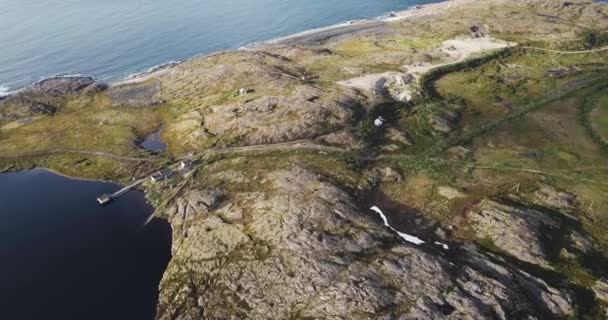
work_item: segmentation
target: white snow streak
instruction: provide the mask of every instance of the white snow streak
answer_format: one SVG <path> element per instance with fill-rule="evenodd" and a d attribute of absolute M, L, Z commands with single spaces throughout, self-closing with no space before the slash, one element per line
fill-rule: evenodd
<path fill-rule="evenodd" d="M 403 239 L 407 242 L 417 245 L 420 245 L 425 243 L 426 242 L 417 237 L 404 233 L 400 232 L 392 227 L 388 222 L 387 218 L 384 214 L 381 209 L 376 206 L 374 206 L 370 208 L 371 210 L 376 212 L 379 214 L 383 221 L 385 226 L 388 227 L 395 232 Z"/>

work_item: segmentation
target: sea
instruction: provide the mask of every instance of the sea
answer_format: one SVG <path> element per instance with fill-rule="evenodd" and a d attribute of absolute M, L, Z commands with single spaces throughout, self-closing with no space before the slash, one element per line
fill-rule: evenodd
<path fill-rule="evenodd" d="M 116 81 L 166 63 L 188 59 L 198 55 L 234 48 L 307 30 L 359 19 L 373 19 L 394 11 L 407 9 L 413 6 L 438 1 L 426 0 L 250 0 L 184 0 L 170 1 L 148 0 L 0 0 L 0 96 L 45 78 L 61 75 L 88 75 L 102 81 Z"/>

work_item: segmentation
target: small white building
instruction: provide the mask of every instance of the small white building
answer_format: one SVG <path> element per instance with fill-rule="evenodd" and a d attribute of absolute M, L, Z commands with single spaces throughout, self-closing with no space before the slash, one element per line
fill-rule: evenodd
<path fill-rule="evenodd" d="M 184 160 L 180 162 L 180 164 L 179 169 L 182 171 L 188 171 L 192 169 L 193 165 L 193 161 L 189 160 Z"/>
<path fill-rule="evenodd" d="M 250 91 L 248 89 L 244 88 L 240 88 L 238 92 L 238 95 L 241 96 L 247 95 Z"/>
<path fill-rule="evenodd" d="M 151 176 L 151 180 L 153 183 L 157 183 L 165 180 L 173 176 L 174 172 L 169 169 L 165 169 L 155 173 Z"/>

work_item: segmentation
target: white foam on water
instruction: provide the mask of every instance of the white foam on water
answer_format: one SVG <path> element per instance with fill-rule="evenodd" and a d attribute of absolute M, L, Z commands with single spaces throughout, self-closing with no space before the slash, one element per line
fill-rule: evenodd
<path fill-rule="evenodd" d="M 404 233 L 400 232 L 391 226 L 390 225 L 387 218 L 379 207 L 375 206 L 373 206 L 369 209 L 379 214 L 383 221 L 385 226 L 388 227 L 395 232 L 403 239 L 407 242 L 417 245 L 421 245 L 425 243 L 426 242 L 417 237 Z"/>
<path fill-rule="evenodd" d="M 11 88 L 4 85 L 0 85 L 0 94 L 8 92 L 10 89 Z"/>
<path fill-rule="evenodd" d="M 4 97 L 16 92 L 18 91 L 11 91 L 11 88 L 5 85 L 1 85 L 0 83 L 0 97 Z"/>
<path fill-rule="evenodd" d="M 148 75 L 157 71 L 158 71 L 178 65 L 186 61 L 187 60 L 171 60 L 171 61 L 153 66 L 142 72 L 131 73 L 125 78 L 122 80 L 129 80 Z"/>

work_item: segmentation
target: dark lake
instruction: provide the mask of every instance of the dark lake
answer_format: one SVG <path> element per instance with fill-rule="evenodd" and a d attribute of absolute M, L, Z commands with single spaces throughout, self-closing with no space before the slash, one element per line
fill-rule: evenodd
<path fill-rule="evenodd" d="M 0 174 L 0 318 L 9 320 L 20 319 L 153 319 L 156 304 L 158 284 L 170 258 L 171 226 L 163 220 L 153 220 L 147 225 L 143 225 L 153 211 L 141 192 L 131 192 L 106 207 L 99 206 L 96 201 L 97 196 L 115 191 L 121 187 L 117 184 L 69 179 L 41 169 Z"/>

